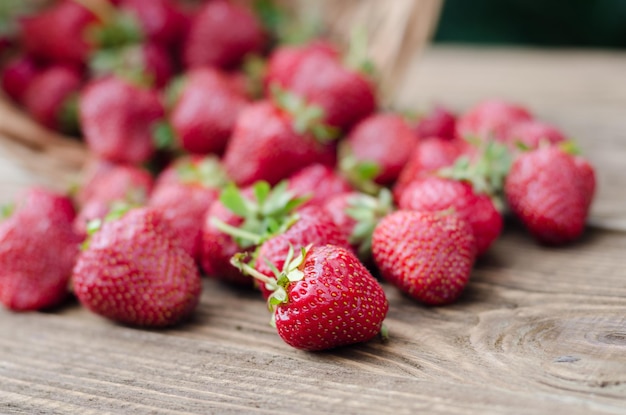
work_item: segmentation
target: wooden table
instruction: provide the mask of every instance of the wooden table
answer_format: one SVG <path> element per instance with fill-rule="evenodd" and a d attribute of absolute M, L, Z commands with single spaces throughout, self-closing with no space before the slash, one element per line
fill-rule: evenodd
<path fill-rule="evenodd" d="M 581 241 L 565 248 L 547 248 L 538 246 L 512 222 L 489 254 L 477 264 L 470 286 L 456 305 L 428 309 L 398 294 L 394 288 L 385 285 L 391 304 L 387 322 L 391 336 L 387 343 L 377 341 L 325 353 L 308 353 L 291 349 L 281 341 L 270 326 L 265 306 L 255 292 L 240 292 L 206 280 L 200 307 L 192 323 L 165 331 L 137 330 L 107 322 L 72 303 L 50 312 L 16 314 L 0 310 L 0 413 L 92 414 L 99 413 L 263 413 L 412 414 L 416 413 L 501 414 L 573 413 L 624 414 L 626 410 L 626 178 L 626 54 L 589 51 L 492 50 L 439 48 L 428 51 L 412 70 L 397 101 L 402 107 L 423 108 L 437 100 L 460 110 L 485 97 L 500 96 L 525 103 L 540 117 L 556 123 L 578 140 L 584 152 L 598 168 L 599 190 L 588 231 Z M 31 183 L 50 182 L 50 178 L 27 172 L 22 165 L 10 159 L 18 149 L 5 143 L 0 149 L 1 200 L 9 200 L 15 192 Z"/>

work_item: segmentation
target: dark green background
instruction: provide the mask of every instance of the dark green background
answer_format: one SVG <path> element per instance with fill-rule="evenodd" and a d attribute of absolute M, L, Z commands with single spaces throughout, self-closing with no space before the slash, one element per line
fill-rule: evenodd
<path fill-rule="evenodd" d="M 626 0 L 444 0 L 444 7 L 435 38 L 436 42 L 503 44 L 518 44 L 544 46 L 626 48 Z"/>

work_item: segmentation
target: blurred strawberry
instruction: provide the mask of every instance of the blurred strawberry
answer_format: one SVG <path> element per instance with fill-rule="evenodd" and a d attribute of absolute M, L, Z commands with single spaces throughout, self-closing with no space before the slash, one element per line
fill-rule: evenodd
<path fill-rule="evenodd" d="M 170 222 L 171 227 L 178 236 L 182 247 L 195 259 L 199 259 L 201 246 L 201 232 L 202 222 L 206 213 L 211 205 L 218 197 L 220 188 L 226 183 L 226 177 L 222 171 L 218 159 L 213 157 L 191 159 L 187 158 L 178 160 L 163 172 L 157 181 L 148 201 L 147 205 L 162 210 L 164 218 Z"/>
<path fill-rule="evenodd" d="M 81 74 L 76 70 L 68 66 L 58 66 L 50 67 L 42 71 L 34 77 L 24 92 L 23 100 L 25 109 L 30 113 L 33 118 L 46 127 L 59 131 L 74 133 L 78 131 L 77 99 L 79 90 L 82 84 Z"/>
<path fill-rule="evenodd" d="M 254 14 L 247 8 L 242 5 L 224 0 L 214 0 L 206 3 L 197 12 L 192 22 L 184 45 L 183 58 L 185 65 L 189 68 L 204 66 L 211 66 L 226 69 L 232 69 L 239 65 L 247 54 L 261 51 L 265 45 L 266 37 L 260 23 Z"/>
<path fill-rule="evenodd" d="M 176 81 L 183 84 L 177 84 L 178 92 L 170 112 L 169 121 L 180 147 L 189 152 L 202 154 L 211 153 L 222 154 L 232 133 L 238 116 L 248 103 L 247 100 L 229 76 L 211 68 L 198 68 L 190 71 L 180 80 Z"/>
<path fill-rule="evenodd" d="M 288 178 L 288 190 L 298 197 L 308 198 L 302 206 L 322 206 L 327 200 L 336 195 L 342 194 L 353 190 L 349 183 L 331 167 L 317 163 L 315 163 L 298 171 Z"/>
<path fill-rule="evenodd" d="M 134 29 L 139 32 L 142 40 L 160 45 L 161 47 L 170 48 L 177 47 L 181 42 L 184 31 L 185 17 L 175 1 L 171 0 L 119 0 L 118 10 L 122 13 L 132 16 L 139 28 Z"/>
<path fill-rule="evenodd" d="M 447 139 L 451 140 L 456 137 L 456 116 L 449 110 L 442 106 L 435 106 L 429 113 L 418 119 L 418 120 L 415 126 L 415 132 L 418 138 L 424 139 L 429 138 Z"/>
<path fill-rule="evenodd" d="M 36 77 L 42 70 L 41 66 L 31 57 L 27 55 L 23 55 L 15 58 L 8 62 L 4 67 L 2 71 L 2 78 L 1 80 L 2 88 L 8 96 L 12 98 L 17 103 L 22 103 L 27 87 Z"/>
<path fill-rule="evenodd" d="M 458 119 L 457 126 L 457 133 L 460 138 L 476 138 L 484 140 L 493 139 L 500 141 L 506 141 L 508 132 L 515 124 L 533 119 L 531 113 L 522 106 L 500 100 L 493 99 L 482 102 L 471 108 Z"/>
<path fill-rule="evenodd" d="M 44 189 L 32 188 L 24 194 L 8 217 L 0 218 L 0 302 L 9 309 L 17 311 L 37 310 L 54 306 L 62 302 L 69 293 L 68 287 L 71 274 L 78 252 L 79 240 L 72 230 L 72 221 L 75 214 L 71 201 L 68 197 Z"/>
<path fill-rule="evenodd" d="M 90 39 L 89 33 L 90 29 L 101 24 L 99 17 L 91 10 L 78 1 L 70 0 L 62 0 L 55 3 L 50 7 L 36 14 L 22 19 L 22 42 L 26 52 L 42 59 L 54 62 L 63 62 L 81 65 L 85 63 L 88 57 L 94 50 L 96 46 L 95 40 Z"/>
<path fill-rule="evenodd" d="M 86 143 L 90 150 L 97 156 L 111 161 L 123 163 L 141 163 L 147 161 L 153 154 L 155 150 L 154 137 L 154 129 L 164 116 L 164 109 L 155 90 L 135 85 L 119 77 L 111 76 L 93 82 L 86 86 L 82 92 L 79 104 L 80 119 Z"/>
<path fill-rule="evenodd" d="M 507 133 L 506 140 L 512 148 L 520 144 L 528 149 L 538 149 L 541 143 L 556 144 L 566 141 L 565 135 L 558 129 L 554 126 L 547 123 L 535 120 L 531 120 L 518 123 L 512 126 Z"/>

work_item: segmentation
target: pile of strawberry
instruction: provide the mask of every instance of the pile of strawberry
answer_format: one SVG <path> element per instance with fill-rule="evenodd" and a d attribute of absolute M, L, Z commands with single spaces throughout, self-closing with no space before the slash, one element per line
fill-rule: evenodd
<path fill-rule="evenodd" d="M 61 1 L 22 22 L 21 55 L 5 67 L 1 78 L 5 91 L 49 128 L 78 126 L 94 158 L 83 175 L 84 180 L 70 196 L 34 187 L 5 209 L 0 224 L 0 302 L 13 311 L 53 308 L 73 293 L 86 308 L 109 319 L 132 326 L 161 327 L 178 324 L 191 316 L 200 300 L 202 275 L 242 288 L 257 288 L 267 301 L 278 335 L 291 346 L 306 350 L 322 350 L 369 340 L 382 332 L 389 305 L 380 281 L 386 281 L 426 306 L 454 303 L 467 284 L 476 258 L 486 253 L 502 231 L 504 211 L 514 213 L 541 244 L 566 244 L 582 235 L 595 187 L 594 170 L 555 127 L 538 120 L 521 106 L 497 100 L 484 101 L 459 116 L 440 106 L 414 120 L 379 108 L 374 80 L 354 59 L 346 59 L 335 45 L 319 39 L 296 45 L 278 45 L 272 25 L 238 2 L 213 0 L 188 8 L 169 0 Z M 258 69 L 252 77 L 242 67 Z M 67 124 L 73 109 L 78 119 Z"/>

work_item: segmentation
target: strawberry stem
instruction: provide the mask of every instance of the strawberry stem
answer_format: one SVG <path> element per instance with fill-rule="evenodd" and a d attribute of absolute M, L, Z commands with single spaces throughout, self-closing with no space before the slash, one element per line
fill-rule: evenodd
<path fill-rule="evenodd" d="M 210 220 L 211 225 L 215 226 L 218 230 L 233 237 L 245 240 L 250 242 L 254 245 L 257 245 L 264 241 L 262 236 L 261 236 L 234 226 L 228 224 L 222 221 L 216 217 L 211 217 Z"/>

